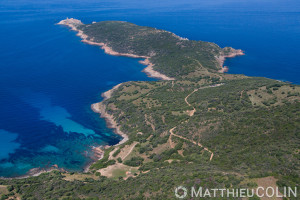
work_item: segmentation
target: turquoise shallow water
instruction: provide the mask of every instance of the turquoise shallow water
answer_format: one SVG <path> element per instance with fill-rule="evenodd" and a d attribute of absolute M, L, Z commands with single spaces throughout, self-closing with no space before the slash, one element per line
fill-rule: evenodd
<path fill-rule="evenodd" d="M 4 0 L 0 2 L 0 132 L 0 176 L 10 177 L 24 175 L 29 169 L 37 167 L 46 167 L 54 164 L 72 171 L 81 171 L 85 165 L 91 161 L 91 146 L 106 144 L 116 144 L 121 138 L 105 127 L 104 121 L 91 111 L 90 104 L 101 101 L 100 94 L 121 82 L 132 80 L 152 80 L 140 71 L 145 67 L 140 65 L 136 59 L 106 55 L 97 47 L 81 43 L 76 34 L 64 27 L 54 24 L 67 17 L 77 18 L 88 24 L 93 21 L 112 20 L 118 20 L 129 21 L 138 24 L 164 29 L 190 39 L 215 42 L 222 47 L 229 46 L 243 49 L 247 55 L 227 60 L 225 64 L 229 66 L 231 73 L 241 73 L 254 76 L 265 76 L 271 78 L 299 83 L 300 65 L 299 49 L 300 41 L 300 4 L 297 0 L 249 1 L 226 0 L 206 1 L 201 0 L 173 1 L 138 1 L 134 0 L 124 1 L 119 0 L 105 1 L 57 1 Z"/>

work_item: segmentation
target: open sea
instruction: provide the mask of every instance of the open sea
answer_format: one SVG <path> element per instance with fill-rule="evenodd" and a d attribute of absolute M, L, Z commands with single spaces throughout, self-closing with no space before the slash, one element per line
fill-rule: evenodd
<path fill-rule="evenodd" d="M 63 0 L 0 0 L 0 176 L 13 177 L 24 175 L 32 168 L 46 168 L 55 164 L 70 171 L 81 171 L 92 159 L 92 146 L 117 144 L 121 138 L 105 126 L 105 121 L 90 109 L 91 104 L 102 100 L 100 94 L 121 82 L 136 80 L 153 80 L 140 71 L 145 67 L 138 63 L 138 59 L 106 55 L 99 47 L 91 46 L 80 42 L 80 38 L 66 27 L 55 25 L 59 21 L 68 17 L 80 19 L 85 23 L 107 20 L 120 20 L 167 30 L 192 40 L 203 40 L 217 43 L 220 47 L 231 46 L 245 51 L 245 56 L 228 59 L 224 64 L 230 68 L 229 73 L 245 74 L 252 76 L 261 76 L 300 84 L 300 0 L 209 0 L 151 0 Z"/>

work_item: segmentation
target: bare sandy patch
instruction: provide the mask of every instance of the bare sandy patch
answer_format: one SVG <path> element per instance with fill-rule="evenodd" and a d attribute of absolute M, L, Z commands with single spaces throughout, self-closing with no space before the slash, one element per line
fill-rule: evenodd
<path fill-rule="evenodd" d="M 138 167 L 133 167 L 127 166 L 121 163 L 116 163 L 116 164 L 108 166 L 107 168 L 104 168 L 97 171 L 100 172 L 102 176 L 105 176 L 109 178 L 117 178 L 121 176 L 126 179 L 127 177 L 135 175 L 133 174 L 137 172 L 138 172 Z"/>
<path fill-rule="evenodd" d="M 7 186 L 5 185 L 0 185 L 0 195 L 7 194 L 9 193 L 7 189 Z"/>

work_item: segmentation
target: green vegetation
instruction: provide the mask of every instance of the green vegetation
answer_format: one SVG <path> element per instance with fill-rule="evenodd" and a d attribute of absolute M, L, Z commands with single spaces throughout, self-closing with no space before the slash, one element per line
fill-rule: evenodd
<path fill-rule="evenodd" d="M 172 81 L 126 82 L 113 92 L 112 97 L 102 102 L 109 114 L 113 115 L 121 130 L 129 136 L 129 140 L 112 153 L 114 146 L 106 149 L 103 158 L 92 165 L 91 170 L 83 180 L 67 179 L 67 175 L 57 171 L 23 179 L 0 180 L 0 185 L 5 186 L 2 198 L 19 196 L 23 199 L 174 199 L 174 188 L 180 185 L 209 188 L 256 188 L 260 179 L 271 176 L 282 190 L 283 186 L 297 187 L 300 194 L 300 149 L 300 87 L 271 79 L 216 73 L 218 66 L 215 56 L 230 54 L 233 50 L 229 48 L 222 49 L 213 43 L 183 40 L 169 32 L 122 22 L 102 22 L 78 27 L 96 41 L 106 43 L 116 51 L 123 53 L 131 53 L 142 56 L 149 56 L 155 65 L 155 69 L 177 79 Z M 116 167 L 110 171 L 111 176 L 105 175 L 105 170 Z M 260 199 L 256 196 L 249 199 Z"/>
<path fill-rule="evenodd" d="M 111 148 L 109 149 L 107 149 L 104 153 L 104 154 L 103 158 L 91 165 L 90 169 L 94 170 L 97 169 L 106 168 L 107 166 L 115 164 L 117 162 L 114 160 L 109 160 L 109 154 L 113 149 Z"/>
<path fill-rule="evenodd" d="M 154 69 L 170 77 L 180 78 L 185 75 L 201 70 L 206 70 L 215 72 L 221 68 L 217 57 L 226 56 L 236 51 L 228 47 L 223 49 L 214 43 L 199 41 L 188 40 L 180 37 L 170 32 L 149 27 L 141 26 L 126 22 L 116 21 L 105 21 L 87 25 L 82 25 L 77 27 L 90 37 L 88 38 L 99 43 L 105 43 L 115 51 L 121 53 L 128 53 L 140 56 L 152 57 L 149 60 L 155 65 Z"/>
<path fill-rule="evenodd" d="M 20 179 L 6 180 L 5 182 L 9 184 L 13 184 L 15 187 L 14 191 L 22 194 L 22 199 L 106 199 L 143 199 L 147 196 L 152 199 L 174 199 L 174 188 L 181 184 L 185 185 L 188 187 L 193 186 L 219 187 L 221 188 L 227 185 L 230 189 L 239 186 L 243 186 L 243 178 L 233 174 L 224 174 L 219 170 L 206 164 L 187 164 L 184 162 L 172 163 L 160 169 L 154 169 L 147 173 L 141 174 L 135 178 L 129 178 L 126 180 L 121 179 L 119 180 L 111 179 L 101 176 L 99 180 L 89 179 L 82 181 L 75 180 L 73 181 L 67 181 L 63 179 L 64 177 L 60 172 L 56 171 L 49 173 L 45 173 L 37 177 L 32 177 L 25 179 Z M 117 175 L 125 175 L 120 172 L 117 172 Z M 4 181 L 0 180 L 0 184 Z"/>
<path fill-rule="evenodd" d="M 143 163 L 144 159 L 140 157 L 133 157 L 129 160 L 127 160 L 123 163 L 126 165 L 135 167 L 139 166 Z"/>
<path fill-rule="evenodd" d="M 113 154 L 113 157 L 115 157 L 119 154 L 121 150 L 120 149 L 116 150 Z"/>

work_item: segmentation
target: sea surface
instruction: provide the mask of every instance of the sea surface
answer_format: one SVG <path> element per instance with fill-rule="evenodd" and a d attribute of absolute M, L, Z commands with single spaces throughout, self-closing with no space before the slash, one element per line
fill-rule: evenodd
<path fill-rule="evenodd" d="M 192 40 L 201 40 L 214 42 L 222 47 L 229 46 L 244 50 L 247 55 L 227 60 L 224 64 L 230 67 L 229 73 L 234 73 L 266 77 L 300 84 L 300 1 L 296 0 L 185 0 L 154 0 L 150 1 L 142 0 L 67 0 L 63 1 L 53 0 L 38 1 L 34 0 L 0 0 L 0 176 L 11 177 L 24 175 L 32 168 L 46 168 L 55 164 L 70 171 L 81 171 L 93 158 L 92 150 L 93 146 L 117 144 L 121 138 L 106 127 L 105 121 L 90 110 L 90 104 L 101 101 L 101 93 L 121 82 L 136 80 L 153 80 L 140 71 L 144 68 L 136 59 L 106 55 L 100 48 L 82 43 L 75 33 L 65 27 L 54 24 L 67 17 L 78 18 L 85 23 L 107 20 L 120 20 L 167 30 Z"/>

